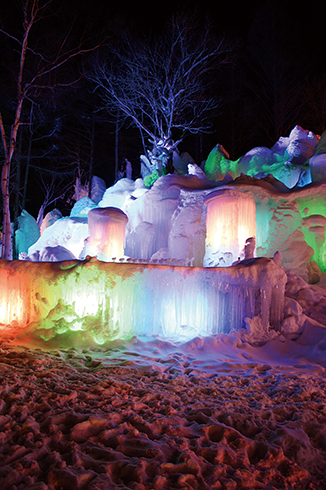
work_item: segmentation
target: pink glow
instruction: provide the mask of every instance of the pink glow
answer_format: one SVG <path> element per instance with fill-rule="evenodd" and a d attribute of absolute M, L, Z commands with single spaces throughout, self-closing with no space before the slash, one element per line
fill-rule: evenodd
<path fill-rule="evenodd" d="M 101 260 L 109 260 L 114 257 L 122 257 L 124 253 L 125 232 L 128 219 L 125 213 L 119 209 L 112 207 L 108 207 L 106 208 L 95 208 L 89 211 L 88 216 L 88 226 L 89 230 L 88 247 L 89 245 L 88 253 L 92 256 L 96 256 Z"/>
<path fill-rule="evenodd" d="M 209 199 L 204 203 L 207 205 L 206 232 L 206 252 L 204 260 L 204 266 L 211 266 L 230 265 L 240 257 L 243 258 L 243 252 L 246 240 L 256 235 L 256 212 L 254 199 L 250 194 L 241 192 L 231 189 L 224 189 L 210 194 Z"/>

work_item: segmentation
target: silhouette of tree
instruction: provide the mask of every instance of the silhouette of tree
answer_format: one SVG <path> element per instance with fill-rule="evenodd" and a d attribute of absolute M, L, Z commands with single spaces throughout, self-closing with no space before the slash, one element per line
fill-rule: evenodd
<path fill-rule="evenodd" d="M 110 45 L 104 58 L 95 60 L 93 72 L 89 77 L 95 85 L 108 111 L 112 113 L 119 111 L 120 115 L 139 129 L 143 143 L 143 147 L 149 158 L 152 168 L 160 171 L 167 163 L 170 156 L 187 133 L 199 134 L 210 130 L 212 113 L 219 105 L 219 100 L 213 96 L 212 86 L 216 72 L 228 61 L 230 48 L 224 40 L 217 40 L 208 25 L 199 29 L 194 19 L 186 16 L 173 17 L 163 36 L 156 38 L 133 38 L 126 33 L 114 44 Z M 149 138 L 152 148 L 149 153 L 146 149 L 145 138 Z"/>
<path fill-rule="evenodd" d="M 14 13 L 22 21 L 20 25 L 12 22 L 12 16 L 7 16 L 7 29 L 1 26 L 0 31 L 3 40 L 3 50 L 8 56 L 8 61 L 6 77 L 14 82 L 16 92 L 8 104 L 4 104 L 0 109 L 0 133 L 3 147 L 4 159 L 1 176 L 1 186 L 3 202 L 2 258 L 10 259 L 12 255 L 11 238 L 10 199 L 10 184 L 11 169 L 17 142 L 18 132 L 21 125 L 24 106 L 31 101 L 35 101 L 46 91 L 48 96 L 59 88 L 70 86 L 76 82 L 76 67 L 71 67 L 69 71 L 65 68 L 73 63 L 76 57 L 94 50 L 97 46 L 91 45 L 89 40 L 79 40 L 76 44 L 72 44 L 72 25 L 68 26 L 68 30 L 64 32 L 65 22 L 59 20 L 53 0 L 22 0 L 21 5 L 22 10 Z M 46 29 L 47 34 L 45 43 L 42 29 Z"/>

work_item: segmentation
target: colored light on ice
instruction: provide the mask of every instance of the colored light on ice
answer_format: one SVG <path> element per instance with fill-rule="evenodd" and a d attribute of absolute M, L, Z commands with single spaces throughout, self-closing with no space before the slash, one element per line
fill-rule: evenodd
<path fill-rule="evenodd" d="M 90 210 L 88 214 L 88 226 L 89 230 L 88 247 L 88 254 L 97 257 L 101 260 L 107 261 L 115 257 L 122 257 L 124 254 L 124 247 L 126 226 L 128 221 L 127 215 L 118 208 L 109 207 L 107 208 L 95 208 Z"/>
<path fill-rule="evenodd" d="M 204 266 L 229 266 L 240 257 L 243 258 L 243 252 L 246 240 L 256 235 L 256 209 L 254 200 L 251 195 L 230 189 L 222 189 L 210 194 L 209 198 L 205 203 L 207 206 L 206 231 L 206 251 L 204 259 Z"/>
<path fill-rule="evenodd" d="M 28 323 L 30 316 L 30 306 L 26 300 L 28 297 L 28 284 L 26 284 L 25 278 L 20 274 L 14 274 L 12 264 L 10 261 L 7 268 L 2 271 L 0 283 L 0 328 L 3 329 L 8 328 L 8 326 L 16 326 Z"/>
<path fill-rule="evenodd" d="M 312 195 L 301 196 L 297 199 L 302 220 L 302 230 L 307 244 L 313 249 L 314 253 L 312 260 L 316 262 L 323 273 L 326 272 L 326 242 L 325 238 L 326 230 L 326 199 L 325 190 L 324 190 L 318 194 Z"/>
<path fill-rule="evenodd" d="M 6 299 L 1 301 L 0 306 L 0 328 L 4 328 L 9 324 L 19 324 L 22 320 L 24 316 L 24 304 L 21 298 L 17 298 L 15 292 L 12 294 L 7 295 Z"/>
<path fill-rule="evenodd" d="M 0 293 L 0 305 L 7 304 L 7 310 L 3 314 L 2 323 L 7 324 L 10 334 L 32 334 L 48 341 L 75 332 L 76 338 L 87 338 L 99 344 L 118 339 L 129 339 L 133 336 L 160 336 L 176 340 L 186 340 L 198 335 L 220 334 L 242 329 L 245 319 L 259 316 L 266 330 L 270 322 L 276 329 L 282 319 L 286 276 L 282 268 L 271 259 L 254 259 L 247 263 L 225 268 L 201 268 L 101 262 L 95 259 L 57 263 L 28 263 L 21 261 L 0 261 L 0 284 L 10 277 L 10 288 L 1 288 Z M 16 307 L 23 315 L 20 320 Z"/>

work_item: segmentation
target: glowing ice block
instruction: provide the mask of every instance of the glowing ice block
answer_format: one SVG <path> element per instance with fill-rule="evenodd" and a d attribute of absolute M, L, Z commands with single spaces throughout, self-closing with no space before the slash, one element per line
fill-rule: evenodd
<path fill-rule="evenodd" d="M 88 214 L 88 227 L 89 231 L 88 246 L 88 254 L 97 257 L 101 260 L 107 261 L 114 257 L 118 258 L 124 255 L 125 232 L 128 219 L 127 215 L 124 212 L 117 208 L 111 207 L 105 208 L 95 208 L 90 210 Z"/>
<path fill-rule="evenodd" d="M 208 198 L 205 202 L 207 207 L 206 230 L 206 238 L 204 262 L 204 266 L 208 267 L 223 266 L 229 266 L 239 258 L 243 258 L 245 243 L 248 238 L 255 237 L 256 233 L 256 211 L 255 202 L 251 194 L 225 188 L 209 194 Z"/>
<path fill-rule="evenodd" d="M 317 154 L 313 156 L 309 159 L 309 163 L 311 172 L 311 178 L 313 182 L 325 182 L 326 180 L 326 153 L 320 153 L 322 154 Z"/>
<path fill-rule="evenodd" d="M 270 324 L 277 328 L 283 317 L 284 291 L 287 278 L 282 268 L 271 259 L 263 258 L 249 260 L 229 268 L 206 268 L 100 262 L 94 258 L 83 261 L 40 263 L 18 261 L 8 262 L 0 259 L 0 326 L 2 335 L 32 334 L 47 340 L 59 337 L 64 334 L 74 335 L 101 344 L 109 340 L 130 338 L 134 335 L 143 336 L 160 336 L 177 340 L 184 340 L 200 335 L 222 334 L 241 329 L 246 318 L 260 317 L 265 328 Z"/>

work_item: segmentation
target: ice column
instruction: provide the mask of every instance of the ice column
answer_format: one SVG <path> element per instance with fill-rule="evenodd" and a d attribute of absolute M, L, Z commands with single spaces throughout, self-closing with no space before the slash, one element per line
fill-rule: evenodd
<path fill-rule="evenodd" d="M 88 246 L 88 255 L 95 256 L 100 260 L 107 261 L 115 257 L 118 258 L 124 256 L 124 250 L 125 232 L 128 219 L 127 215 L 118 208 L 110 207 L 104 208 L 95 208 L 90 210 L 88 214 L 88 227 L 89 231 Z"/>
<path fill-rule="evenodd" d="M 209 194 L 205 203 L 207 207 L 206 230 L 206 238 L 204 262 L 204 267 L 225 266 L 232 265 L 239 257 L 243 258 L 243 251 L 247 239 L 256 236 L 256 211 L 254 199 L 251 194 L 245 193 L 232 189 L 222 189 Z"/>

